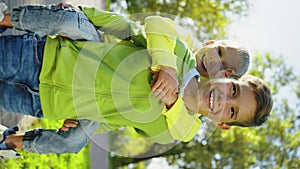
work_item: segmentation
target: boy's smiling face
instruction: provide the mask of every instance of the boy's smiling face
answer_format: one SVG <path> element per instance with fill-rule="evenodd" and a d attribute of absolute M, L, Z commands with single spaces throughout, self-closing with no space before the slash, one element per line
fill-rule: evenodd
<path fill-rule="evenodd" d="M 196 57 L 197 64 L 196 68 L 200 73 L 200 75 L 206 78 L 211 78 L 215 77 L 218 72 L 223 70 L 227 70 L 230 69 L 234 71 L 237 70 L 240 65 L 241 60 L 241 56 L 239 53 L 237 48 L 229 46 L 223 41 L 210 41 L 206 43 L 205 43 L 203 47 L 195 53 Z"/>
<path fill-rule="evenodd" d="M 205 115 L 209 118 L 215 122 L 229 123 L 232 122 L 241 122 L 250 121 L 254 118 L 256 111 L 257 107 L 257 103 L 254 92 L 250 91 L 249 85 L 244 82 L 236 80 L 229 78 L 223 78 L 221 79 L 216 79 L 206 82 L 201 86 L 200 91 L 199 113 Z"/>

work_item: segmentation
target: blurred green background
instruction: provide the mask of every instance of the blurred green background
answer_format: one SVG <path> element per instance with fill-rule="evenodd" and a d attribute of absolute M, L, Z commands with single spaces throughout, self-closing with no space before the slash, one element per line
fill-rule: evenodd
<path fill-rule="evenodd" d="M 144 146 L 145 143 L 136 142 L 129 139 L 115 139 L 116 136 L 109 140 L 109 144 L 116 149 L 121 154 L 126 154 L 131 157 L 118 156 L 113 150 L 109 154 L 109 167 L 113 169 L 141 169 L 148 168 L 155 158 L 165 162 L 166 164 L 160 165 L 163 169 L 168 167 L 184 169 L 208 169 L 213 168 L 217 169 L 226 168 L 230 169 L 257 168 L 288 168 L 292 169 L 300 168 L 300 135 L 299 131 L 300 123 L 300 78 L 285 61 L 285 55 L 274 55 L 271 51 L 261 53 L 253 53 L 251 62 L 251 67 L 248 73 L 261 77 L 271 86 L 275 102 L 270 118 L 262 127 L 252 128 L 242 128 L 234 127 L 228 131 L 223 131 L 218 129 L 214 130 L 213 134 L 209 139 L 203 140 L 197 135 L 194 140 L 187 143 L 179 143 L 171 149 L 154 156 L 140 158 L 142 154 L 159 150 L 156 144 Z M 140 0 L 108 0 L 104 2 L 106 9 L 127 15 L 133 17 L 130 14 L 156 12 L 170 14 L 176 18 L 182 26 L 194 32 L 195 36 L 202 42 L 211 39 L 227 39 L 229 26 L 235 19 L 241 19 L 247 16 L 251 11 L 254 1 L 250 0 L 242 0 L 238 1 L 228 0 Z M 30 153 L 20 152 L 24 157 L 23 159 L 0 161 L 0 169 L 59 169 L 70 168 L 87 169 L 91 168 L 89 153 L 89 145 L 78 154 L 54 155 L 38 155 Z M 34 121 L 33 127 L 60 128 L 62 122 L 51 121 L 43 119 Z M 292 105 L 288 98 L 282 96 L 282 92 L 290 92 L 294 99 Z M 98 169 L 103 169 L 100 165 Z"/>

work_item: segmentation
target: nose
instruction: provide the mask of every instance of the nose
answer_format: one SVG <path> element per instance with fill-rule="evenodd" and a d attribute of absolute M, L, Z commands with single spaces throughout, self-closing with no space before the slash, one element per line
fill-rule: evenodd
<path fill-rule="evenodd" d="M 215 60 L 215 56 L 214 58 L 213 53 L 208 53 L 207 57 L 208 55 L 207 60 L 209 62 L 213 62 Z"/>
<path fill-rule="evenodd" d="M 232 98 L 226 94 L 220 93 L 218 96 L 216 102 L 217 100 L 217 104 L 221 110 L 223 108 L 227 105 L 232 105 L 233 103 L 233 98 Z"/>

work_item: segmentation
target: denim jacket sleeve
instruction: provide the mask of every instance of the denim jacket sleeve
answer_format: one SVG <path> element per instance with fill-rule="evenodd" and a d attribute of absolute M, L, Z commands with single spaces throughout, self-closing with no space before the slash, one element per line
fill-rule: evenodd
<path fill-rule="evenodd" d="M 82 10 L 84 13 L 94 25 L 96 28 L 105 33 L 108 34 L 115 36 L 116 38 L 123 39 L 131 38 L 133 36 L 143 35 L 143 28 L 139 22 L 136 22 L 115 13 L 107 11 L 105 11 L 91 7 L 82 7 Z"/>

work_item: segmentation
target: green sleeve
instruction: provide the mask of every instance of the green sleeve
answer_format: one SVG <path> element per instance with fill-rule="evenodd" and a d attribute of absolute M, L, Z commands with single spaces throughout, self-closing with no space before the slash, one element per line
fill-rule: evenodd
<path fill-rule="evenodd" d="M 189 31 L 185 30 L 177 24 L 171 19 L 159 16 L 150 16 L 145 19 L 145 29 L 147 44 L 147 48 L 149 52 L 152 57 L 152 70 L 156 71 L 160 70 L 160 66 L 166 66 L 174 68 L 177 72 L 177 67 L 176 63 L 177 57 L 174 53 L 174 49 L 176 45 L 177 39 L 183 42 L 191 49 L 193 49 L 194 41 Z"/>
<path fill-rule="evenodd" d="M 164 109 L 162 113 L 166 116 L 167 124 L 170 132 L 172 136 L 175 140 L 179 140 L 184 142 L 188 142 L 189 141 L 196 135 L 200 128 L 202 122 L 201 121 L 195 113 L 195 115 L 191 115 L 186 108 L 182 99 L 179 97 L 178 99 L 172 107 L 170 110 Z"/>
<path fill-rule="evenodd" d="M 160 70 L 160 66 L 166 66 L 174 68 L 177 72 L 176 61 L 176 57 L 174 54 L 174 49 L 176 44 L 177 34 L 176 30 L 174 27 L 173 22 L 169 22 L 172 20 L 158 16 L 150 16 L 145 19 L 145 28 L 147 44 L 147 48 L 149 52 L 152 57 L 152 64 L 151 68 L 155 71 L 159 71 Z"/>
<path fill-rule="evenodd" d="M 143 27 L 139 24 L 141 23 L 137 22 L 131 20 L 127 18 L 112 12 L 105 11 L 91 7 L 82 7 L 82 10 L 86 16 L 87 16 L 97 29 L 98 29 L 106 34 L 109 34 L 115 36 L 116 38 L 123 39 L 130 39 L 136 41 L 141 44 L 146 45 L 145 39 L 143 35 Z"/>

